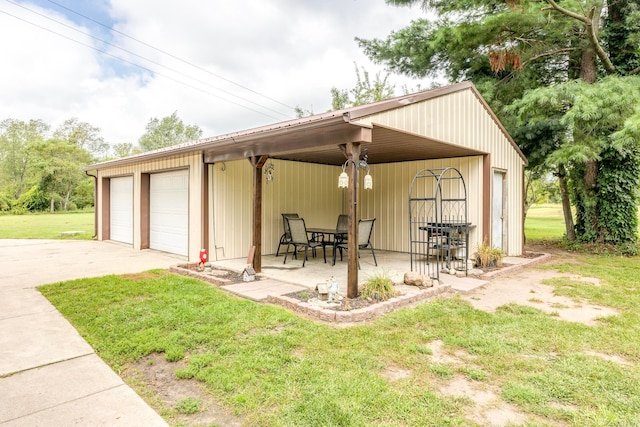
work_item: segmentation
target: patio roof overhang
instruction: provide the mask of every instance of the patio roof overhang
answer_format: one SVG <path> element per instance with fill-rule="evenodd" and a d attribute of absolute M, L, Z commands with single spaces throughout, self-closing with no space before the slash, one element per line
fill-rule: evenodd
<path fill-rule="evenodd" d="M 253 157 L 264 156 L 275 159 L 331 165 L 342 165 L 346 159 L 343 146 L 352 142 L 358 142 L 368 150 L 368 164 L 375 164 L 472 156 L 486 154 L 480 151 L 376 124 L 370 127 L 342 121 L 312 128 L 292 129 L 279 135 L 255 135 L 251 138 L 213 145 L 203 150 L 205 163 L 213 163 Z"/>

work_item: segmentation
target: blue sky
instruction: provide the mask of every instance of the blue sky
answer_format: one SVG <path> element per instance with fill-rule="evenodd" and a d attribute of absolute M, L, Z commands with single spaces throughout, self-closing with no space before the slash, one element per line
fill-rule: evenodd
<path fill-rule="evenodd" d="M 355 85 L 354 61 L 373 75 L 382 69 L 370 63 L 357 46 L 354 37 L 380 38 L 424 15 L 420 10 L 387 6 L 383 0 L 248 0 L 244 2 L 185 0 L 157 0 L 153 2 L 141 0 L 79 1 L 67 0 L 0 0 L 0 39 L 13 41 L 0 44 L 0 55 L 9 66 L 0 68 L 0 118 L 41 119 L 55 127 L 72 116 L 102 128 L 102 134 L 109 143 L 136 142 L 150 118 L 167 116 L 176 111 L 186 123 L 200 125 L 206 137 L 294 118 L 292 107 L 298 106 L 319 113 L 330 109 L 330 88 L 349 89 Z M 402 85 L 427 87 L 430 83 L 391 75 L 399 95 Z M 85 15 L 118 31 L 113 32 L 77 14 Z M 97 50 L 125 59 L 119 61 Z M 111 45 L 99 42 L 95 38 L 108 41 Z M 81 34 L 88 31 L 94 38 Z"/>

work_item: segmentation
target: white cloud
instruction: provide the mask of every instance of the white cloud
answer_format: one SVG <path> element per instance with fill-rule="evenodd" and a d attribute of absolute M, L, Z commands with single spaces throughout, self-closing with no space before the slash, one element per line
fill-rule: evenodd
<path fill-rule="evenodd" d="M 128 38 L 115 34 L 112 42 L 166 67 L 160 67 L 7 3 L 0 4 L 0 10 L 45 27 L 78 41 L 140 64 L 157 72 L 153 75 L 0 12 L 0 38 L 14 42 L 0 44 L 0 54 L 6 66 L 0 67 L 0 120 L 9 117 L 25 120 L 41 118 L 55 127 L 67 118 L 76 117 L 102 129 L 102 134 L 108 142 L 136 142 L 150 118 L 168 116 L 175 110 L 186 123 L 199 125 L 207 136 L 244 129 L 286 119 L 284 115 L 259 107 L 264 106 L 293 116 L 293 111 L 212 75 L 216 74 L 286 104 L 322 112 L 330 107 L 330 87 L 349 89 L 355 85 L 354 61 L 374 75 L 379 70 L 360 51 L 353 37 L 385 37 L 391 30 L 400 28 L 422 15 L 421 10 L 386 6 L 385 1 L 329 0 L 321 2 L 286 0 L 253 0 L 241 3 L 197 0 L 169 1 L 111 0 L 108 17 L 91 16 L 98 21 L 112 20 L 117 30 L 210 71 L 198 70 Z M 23 3 L 27 7 L 83 31 L 60 13 Z M 406 78 L 392 77 L 398 93 Z M 86 22 L 99 37 L 104 37 L 104 30 Z M 236 98 L 218 89 L 236 94 L 259 105 Z M 220 99 L 225 98 L 250 108 L 243 108 Z"/>

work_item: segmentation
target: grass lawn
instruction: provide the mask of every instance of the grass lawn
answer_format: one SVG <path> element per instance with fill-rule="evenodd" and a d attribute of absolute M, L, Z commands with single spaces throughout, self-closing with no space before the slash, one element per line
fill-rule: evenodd
<path fill-rule="evenodd" d="M 540 241 L 561 240 L 565 233 L 565 227 L 561 204 L 545 204 L 543 205 L 534 205 L 529 208 L 525 221 L 525 235 L 528 241 Z"/>
<path fill-rule="evenodd" d="M 594 327 L 565 321 L 534 308 L 515 305 L 502 306 L 494 314 L 477 310 L 458 297 L 440 299 L 386 315 L 369 323 L 341 329 L 307 320 L 278 307 L 236 298 L 200 281 L 159 270 L 138 275 L 77 280 L 39 288 L 116 372 L 154 352 L 162 353 L 167 361 L 182 361 L 176 376 L 196 379 L 231 412 L 244 418 L 245 425 L 276 426 L 469 426 L 468 416 L 473 404 L 469 397 L 446 397 L 439 391 L 456 379 L 463 379 L 482 389 L 493 390 L 497 396 L 530 418 L 530 425 L 565 426 L 640 426 L 640 265 L 640 258 L 577 255 L 563 256 L 544 267 L 601 279 L 600 286 L 574 279 L 554 279 L 549 282 L 558 294 L 617 309 L 621 315 L 599 320 Z M 173 424 L 175 410 L 150 399 L 150 403 Z M 390 370 L 410 373 L 394 381 L 384 374 Z M 142 395 L 148 395 L 144 384 L 131 383 Z M 448 357 L 433 358 L 437 345 Z M 597 356 L 620 357 L 624 363 Z"/>
<path fill-rule="evenodd" d="M 91 239 L 94 233 L 94 215 L 93 211 L 78 211 L 80 212 L 62 213 L 57 213 L 51 214 L 47 213 L 16 215 L 0 215 L 0 239 Z M 81 233 L 74 235 L 61 236 L 60 233 L 68 231 L 81 231 Z"/>

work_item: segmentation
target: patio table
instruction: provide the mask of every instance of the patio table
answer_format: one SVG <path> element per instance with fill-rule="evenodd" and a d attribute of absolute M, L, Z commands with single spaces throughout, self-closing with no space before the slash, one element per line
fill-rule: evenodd
<path fill-rule="evenodd" d="M 333 247 L 333 261 L 332 265 L 335 265 L 336 254 L 335 254 L 338 241 L 336 238 L 339 236 L 346 236 L 347 233 L 342 231 L 338 231 L 332 228 L 315 228 L 307 228 L 307 232 L 312 234 L 312 239 L 316 239 L 318 235 L 322 235 L 323 242 L 324 240 L 324 236 L 328 236 L 329 240 L 324 244 L 325 246 L 331 244 Z"/>

